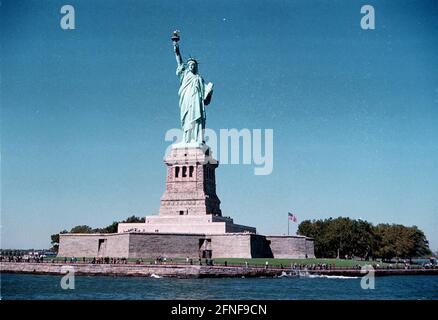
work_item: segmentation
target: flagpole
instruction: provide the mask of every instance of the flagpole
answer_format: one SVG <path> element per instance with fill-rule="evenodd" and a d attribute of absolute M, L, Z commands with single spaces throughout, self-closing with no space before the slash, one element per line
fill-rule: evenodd
<path fill-rule="evenodd" d="M 289 223 L 290 219 L 289 218 L 289 213 L 287 219 L 288 217 L 288 237 L 289 235 Z"/>

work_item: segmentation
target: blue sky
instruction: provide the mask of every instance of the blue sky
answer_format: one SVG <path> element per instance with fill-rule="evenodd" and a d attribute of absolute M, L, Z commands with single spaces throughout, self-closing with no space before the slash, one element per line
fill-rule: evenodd
<path fill-rule="evenodd" d="M 232 216 L 237 223 L 256 226 L 261 234 L 282 234 L 287 232 L 287 212 L 293 210 L 300 220 L 345 216 L 364 219 L 374 223 L 398 223 L 418 226 L 425 231 L 433 249 L 438 249 L 438 25 L 438 7 L 434 1 L 121 1 L 3 1 L 0 8 L 1 56 L 1 233 L 1 248 L 50 247 L 49 235 L 82 223 L 98 228 L 133 214 L 143 216 L 157 213 L 165 179 L 163 153 L 168 144 L 164 139 L 167 129 L 179 127 L 176 67 L 169 36 L 174 29 L 181 29 L 181 47 L 184 58 L 191 55 L 199 59 L 201 75 L 216 84 L 213 101 L 208 110 L 207 127 L 217 130 L 224 128 L 272 128 L 274 132 L 274 169 L 271 175 L 255 177 L 252 165 L 222 165 L 217 171 L 217 187 L 224 215 Z M 372 4 L 376 11 L 376 30 L 363 31 L 360 27 L 360 7 L 365 4 Z M 60 7 L 65 4 L 73 5 L 76 12 L 76 29 L 67 31 L 60 29 Z"/>

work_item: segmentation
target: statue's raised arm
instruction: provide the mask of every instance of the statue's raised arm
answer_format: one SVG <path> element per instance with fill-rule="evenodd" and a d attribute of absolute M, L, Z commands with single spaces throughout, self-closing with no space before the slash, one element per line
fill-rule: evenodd
<path fill-rule="evenodd" d="M 174 31 L 171 40 L 172 38 L 174 48 L 175 58 L 176 56 L 177 65 L 179 66 L 183 64 L 183 62 L 179 47 L 178 42 L 180 38 L 179 35 L 179 31 L 177 30 L 175 31 Z"/>
<path fill-rule="evenodd" d="M 180 53 L 179 46 L 176 42 L 174 45 L 174 50 L 176 58 L 177 64 L 179 66 L 183 64 L 183 62 L 182 57 Z"/>

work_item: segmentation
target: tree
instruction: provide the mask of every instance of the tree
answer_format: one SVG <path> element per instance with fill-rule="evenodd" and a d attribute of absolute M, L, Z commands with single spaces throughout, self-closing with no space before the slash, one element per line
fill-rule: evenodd
<path fill-rule="evenodd" d="M 422 230 L 418 229 L 418 226 L 414 226 L 407 229 L 407 238 L 408 236 L 411 241 L 412 245 L 407 248 L 407 255 L 409 258 L 416 257 L 423 257 L 429 255 L 432 253 L 429 247 L 429 243 L 425 235 Z"/>
<path fill-rule="evenodd" d="M 112 224 L 104 228 L 100 229 L 98 229 L 98 232 L 103 233 L 116 233 L 117 231 L 119 222 L 115 221 Z"/>
<path fill-rule="evenodd" d="M 57 234 L 52 234 L 51 237 L 52 250 L 55 252 L 58 252 L 59 246 L 59 233 Z M 60 234 L 67 233 L 69 232 L 66 230 L 64 230 L 60 232 Z"/>
<path fill-rule="evenodd" d="M 336 257 L 336 249 L 333 244 L 334 240 L 332 238 L 331 233 L 328 229 L 332 218 L 325 220 L 315 220 L 311 221 L 309 220 L 305 220 L 299 224 L 298 229 L 298 234 L 313 238 L 314 240 L 314 245 L 315 255 L 318 257 Z"/>
<path fill-rule="evenodd" d="M 90 227 L 86 225 L 80 225 L 73 227 L 70 231 L 70 233 L 93 233 L 93 229 Z"/>
<path fill-rule="evenodd" d="M 116 233 L 118 228 L 119 223 L 145 223 L 145 217 L 141 218 L 133 215 L 120 222 L 115 221 L 111 224 L 103 228 L 98 228 L 94 229 L 87 225 L 80 225 L 73 227 L 70 231 L 70 233 Z M 58 251 L 59 243 L 59 234 L 53 234 L 51 237 L 52 250 Z M 68 233 L 68 231 L 64 230 L 60 233 Z"/>
<path fill-rule="evenodd" d="M 124 223 L 143 223 L 145 222 L 145 218 L 143 217 L 144 218 L 137 217 L 133 215 L 129 217 L 125 220 L 121 222 Z"/>
<path fill-rule="evenodd" d="M 133 215 L 120 222 L 116 221 L 115 221 L 110 225 L 106 227 L 99 229 L 95 229 L 96 232 L 105 233 L 116 233 L 118 228 L 118 224 L 121 223 L 144 223 L 145 221 L 145 217 L 141 218 Z"/>
<path fill-rule="evenodd" d="M 339 217 L 335 219 L 330 218 L 323 220 L 305 220 L 298 227 L 298 234 L 314 238 L 315 254 L 318 257 L 342 257 L 346 256 L 350 257 L 354 256 L 366 259 L 380 257 L 387 260 L 394 258 L 404 258 L 420 257 L 431 254 L 427 238 L 422 231 L 415 226 L 411 227 L 395 224 L 381 224 L 374 226 L 369 222 L 361 220 L 355 220 L 343 217 Z"/>
<path fill-rule="evenodd" d="M 56 252 L 58 252 L 59 246 L 59 233 L 57 234 L 52 234 L 51 237 L 52 250 Z"/>

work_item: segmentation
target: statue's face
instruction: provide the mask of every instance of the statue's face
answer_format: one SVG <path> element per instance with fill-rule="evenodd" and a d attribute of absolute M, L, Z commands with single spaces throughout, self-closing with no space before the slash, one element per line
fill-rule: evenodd
<path fill-rule="evenodd" d="M 198 73 L 197 72 L 197 63 L 193 61 L 189 61 L 188 63 L 188 67 L 189 71 L 193 73 L 194 74 Z"/>

